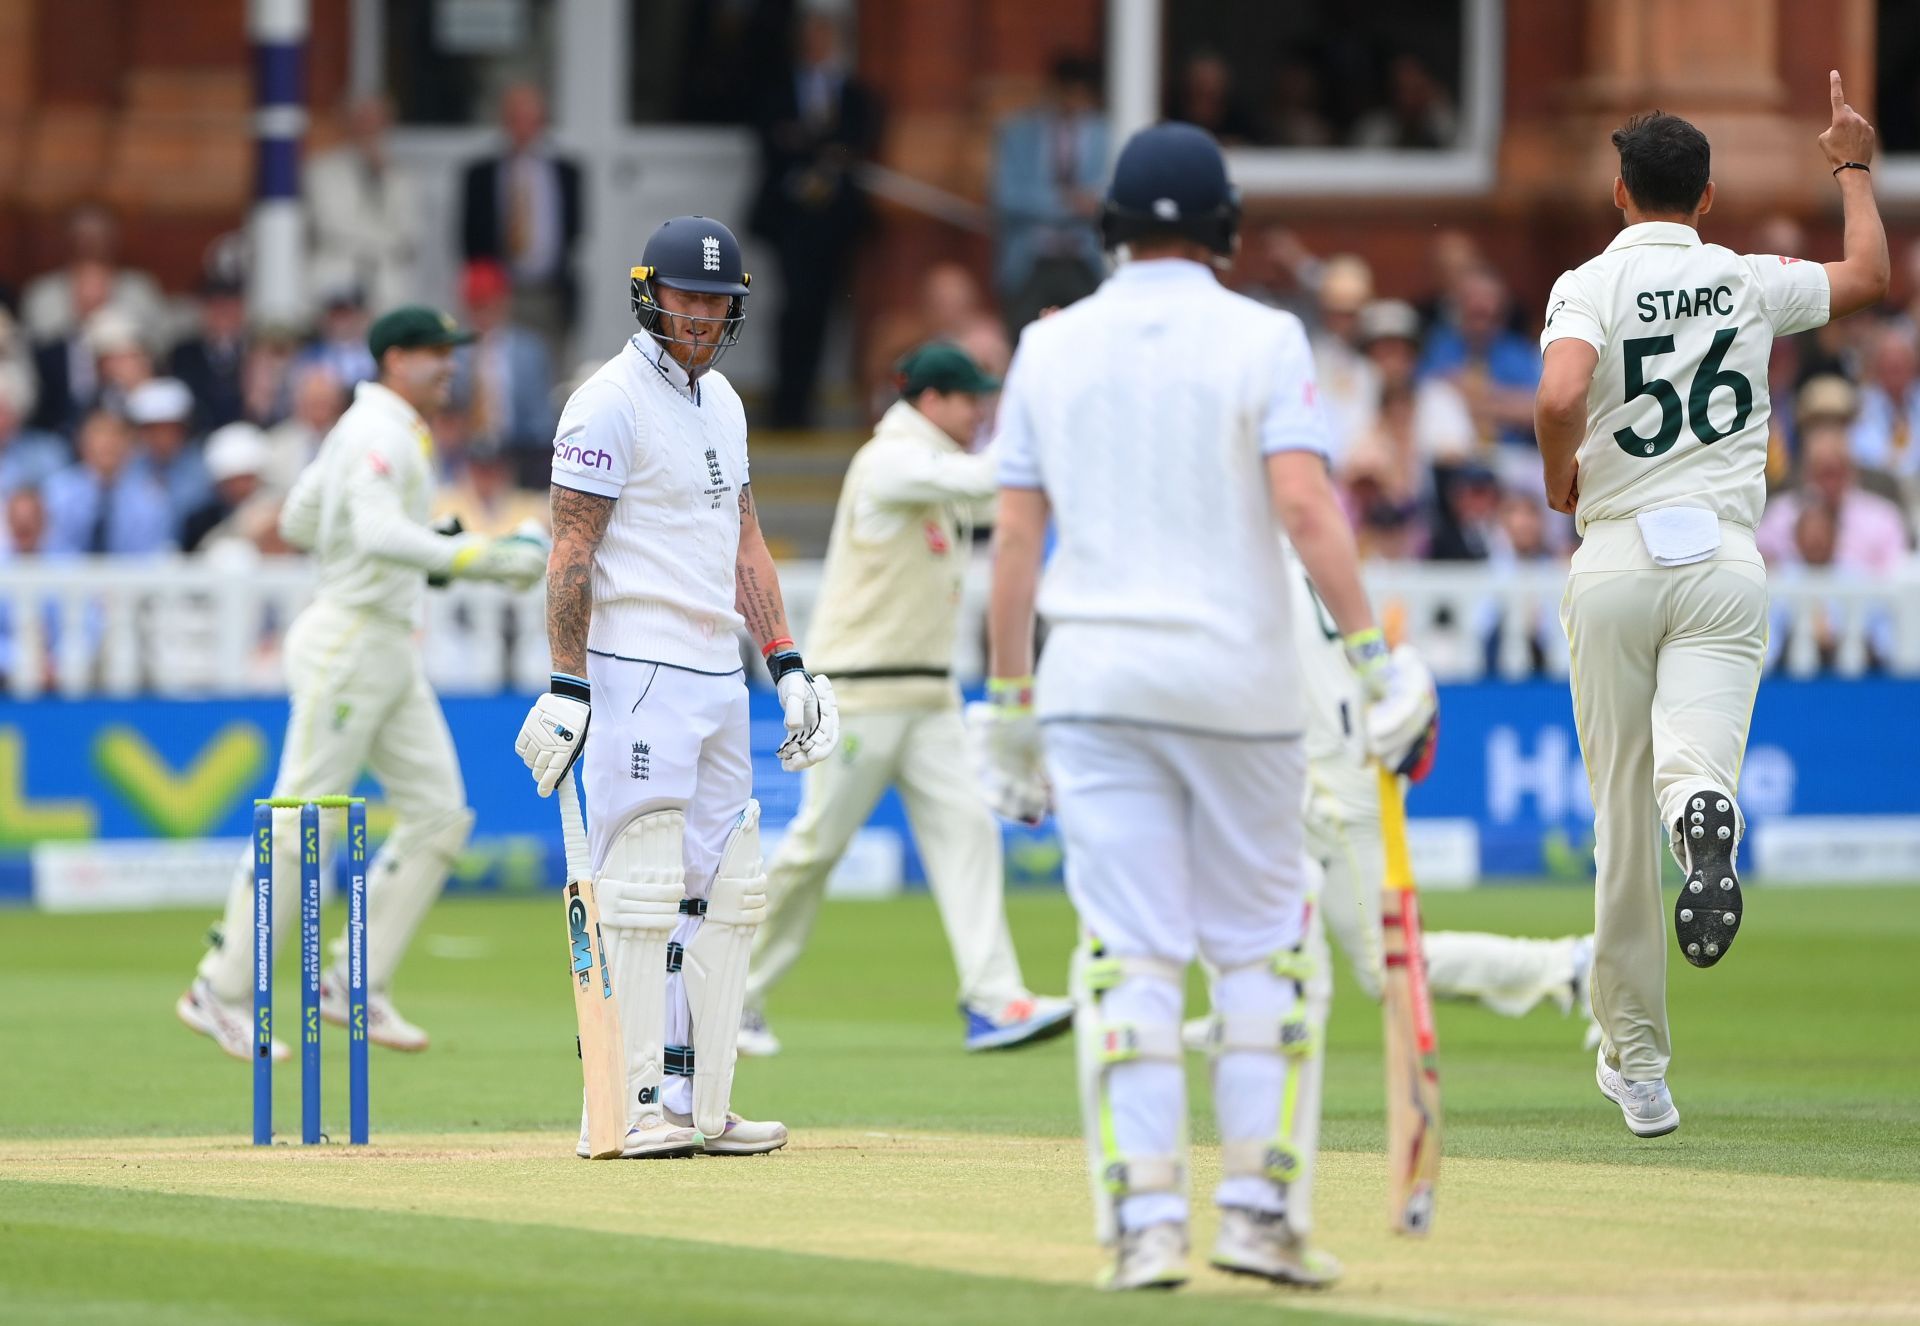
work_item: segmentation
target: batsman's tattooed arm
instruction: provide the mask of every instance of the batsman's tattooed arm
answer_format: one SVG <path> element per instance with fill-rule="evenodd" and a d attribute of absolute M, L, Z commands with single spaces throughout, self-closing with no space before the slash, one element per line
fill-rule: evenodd
<path fill-rule="evenodd" d="M 585 493 L 556 484 L 551 487 L 550 504 L 553 541 L 547 575 L 547 619 L 552 669 L 575 676 L 586 676 L 586 645 L 591 614 L 591 580 L 595 553 L 607 529 L 616 499 Z"/>
<path fill-rule="evenodd" d="M 740 531 L 736 561 L 736 606 L 757 645 L 763 647 L 790 634 L 776 570 L 759 525 L 750 484 L 742 484 L 739 494 Z"/>

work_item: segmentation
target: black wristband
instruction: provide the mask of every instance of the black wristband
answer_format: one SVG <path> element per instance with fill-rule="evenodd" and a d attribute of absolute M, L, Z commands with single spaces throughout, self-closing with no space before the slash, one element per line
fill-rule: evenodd
<path fill-rule="evenodd" d="M 572 699 L 584 704 L 591 704 L 590 684 L 586 680 L 569 674 L 553 673 L 550 679 L 550 693 Z"/>
<path fill-rule="evenodd" d="M 1834 168 L 1831 173 L 1835 178 L 1841 170 L 1856 169 L 1871 174 L 1871 170 L 1868 164 L 1857 162 L 1844 162 Z"/>
<path fill-rule="evenodd" d="M 775 683 L 790 672 L 798 671 L 805 672 L 804 666 L 800 653 L 796 650 L 789 649 L 777 652 L 767 659 L 767 666 L 770 674 Z"/>

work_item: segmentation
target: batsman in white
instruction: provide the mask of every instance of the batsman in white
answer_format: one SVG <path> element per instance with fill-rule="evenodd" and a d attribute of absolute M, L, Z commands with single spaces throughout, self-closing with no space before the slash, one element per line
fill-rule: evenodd
<path fill-rule="evenodd" d="M 1665 825 L 1685 878 L 1674 912 L 1678 944 L 1693 966 L 1714 966 L 1738 935 L 1743 911 L 1734 858 L 1746 824 L 1734 798 L 1769 629 L 1765 569 L 1753 535 L 1764 504 L 1770 412 L 1768 362 L 1774 337 L 1815 327 L 1878 302 L 1889 286 L 1888 248 L 1871 189 L 1872 128 L 1844 102 L 1839 75 L 1830 74 L 1831 124 L 1819 140 L 1839 189 L 1845 219 L 1844 260 L 1823 265 L 1781 255 L 1742 255 L 1702 241 L 1698 227 L 1715 198 L 1708 139 L 1690 123 L 1660 112 L 1637 118 L 1612 135 L 1621 162 L 1612 195 L 1627 224 L 1602 254 L 1559 278 L 1548 300 L 1536 421 L 1550 503 L 1573 516 L 1582 535 L 1562 604 L 1575 715 L 1594 797 L 1597 875 L 1593 1007 L 1603 1033 L 1595 1075 L 1602 1093 L 1619 1106 L 1630 1131 L 1642 1137 L 1671 1133 L 1681 1121 L 1666 1080 L 1671 1051 L 1666 1005 L 1666 959 L 1656 827 Z"/>
<path fill-rule="evenodd" d="M 427 525 L 434 489 L 433 439 L 424 417 L 444 407 L 453 375 L 452 348 L 473 339 L 442 312 L 411 305 L 388 312 L 371 325 L 368 342 L 380 375 L 358 387 L 354 398 L 290 493 L 279 518 L 282 536 L 317 559 L 319 592 L 286 633 L 284 655 L 290 690 L 290 712 L 274 796 L 348 795 L 365 770 L 377 779 L 397 821 L 370 868 L 367 927 L 368 1035 L 373 1042 L 409 1052 L 427 1048 L 428 1034 L 399 1015 L 389 995 L 390 983 L 411 940 L 468 838 L 472 820 L 454 747 L 414 640 L 428 579 L 473 578 L 528 588 L 542 576 L 546 560 L 545 539 L 529 533 L 498 539 L 438 533 Z M 177 1009 L 182 1020 L 239 1059 L 252 1058 L 251 983 L 253 873 L 250 848 L 238 863 L 224 919 Z M 298 852 L 276 853 L 274 939 L 284 939 L 298 902 Z M 322 977 L 322 1015 L 343 1026 L 348 1012 L 343 937 Z"/>
<path fill-rule="evenodd" d="M 1073 972 L 1079 1071 L 1098 1235 L 1116 1254 L 1104 1283 L 1117 1290 L 1179 1285 L 1187 1278 L 1188 1224 L 1185 1081 L 1180 1035 L 1186 967 L 1199 955 L 1217 970 L 1213 1097 L 1222 1140 L 1221 1223 L 1213 1265 L 1290 1284 L 1328 1284 L 1339 1270 L 1286 1223 L 1287 1185 L 1299 1176 L 1299 1145 L 1318 1125 L 1292 1109 L 1289 1079 L 1305 1046 L 1304 715 L 1279 526 L 1284 528 L 1324 597 L 1367 688 L 1375 753 L 1406 749 L 1432 720 L 1432 678 L 1408 651 L 1390 656 L 1359 581 L 1352 535 L 1331 489 L 1310 351 L 1299 320 L 1224 290 L 1211 269 L 1233 253 L 1240 209 L 1217 144 L 1193 125 L 1162 124 L 1135 134 L 1119 156 L 1102 216 L 1106 243 L 1126 258 L 1099 292 L 1025 329 L 998 415 L 1001 493 L 990 622 L 989 702 L 976 711 L 989 800 L 1009 818 L 1032 819 L 1046 809 L 1049 782 L 1066 850 L 1067 886 L 1085 931 Z M 1036 684 L 1032 674 L 1036 593 L 1049 518 L 1058 538 L 1037 603 L 1051 628 Z"/>
<path fill-rule="evenodd" d="M 1006 920 L 1001 832 L 973 777 L 951 668 L 962 587 L 976 509 L 996 492 L 994 453 L 965 451 L 981 420 L 982 398 L 1000 386 L 955 344 L 934 342 L 916 349 L 899 364 L 901 393 L 849 466 L 837 506 L 820 593 L 808 632 L 809 652 L 837 678 L 845 732 L 838 757 L 807 772 L 803 802 L 770 866 L 770 914 L 756 945 L 739 1044 L 744 1054 L 771 1055 L 780 1049 L 763 1013 L 766 994 L 801 956 L 832 869 L 890 784 L 901 792 L 955 961 L 967 1050 L 988 1050 L 1028 1044 L 1068 1029 L 1071 1001 L 1034 996 L 1025 986 Z"/>
<path fill-rule="evenodd" d="M 546 582 L 553 683 L 528 714 L 515 745 L 545 796 L 583 753 L 592 868 L 627 1060 L 628 1157 L 761 1153 L 786 1145 L 784 1124 L 745 1120 L 728 1109 L 751 947 L 767 906 L 750 757 L 748 695 L 737 636 L 744 623 L 768 659 L 785 715 L 782 767 L 795 771 L 826 759 L 837 742 L 838 720 L 831 684 L 808 673 L 788 633 L 780 587 L 750 493 L 745 416 L 739 398 L 715 366 L 741 332 L 749 286 L 738 242 L 725 224 L 685 215 L 665 222 L 651 236 L 630 278 L 630 299 L 642 331 L 575 392 L 562 413 L 554 446 L 551 499 L 555 540 Z"/>

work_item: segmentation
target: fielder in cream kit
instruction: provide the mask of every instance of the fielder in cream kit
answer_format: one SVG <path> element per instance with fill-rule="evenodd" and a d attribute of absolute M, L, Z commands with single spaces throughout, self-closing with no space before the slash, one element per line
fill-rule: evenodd
<path fill-rule="evenodd" d="M 1279 530 L 1287 532 L 1326 600 L 1366 689 L 1369 751 L 1396 768 L 1430 727 L 1435 701 L 1431 677 L 1410 650 L 1388 651 L 1360 583 L 1353 539 L 1327 476 L 1326 437 L 1306 335 L 1298 320 L 1223 289 L 1212 268 L 1234 253 L 1239 205 L 1217 143 L 1193 125 L 1163 124 L 1136 133 L 1118 157 L 1102 217 L 1106 242 L 1125 258 L 1099 292 L 1024 330 L 997 416 L 1000 494 L 990 623 L 989 701 L 975 711 L 988 798 L 1007 818 L 1035 819 L 1052 801 L 1065 845 L 1067 886 L 1085 934 L 1073 970 L 1079 1074 L 1096 1232 L 1115 1257 L 1104 1285 L 1123 1290 L 1178 1286 L 1188 1277 L 1187 1115 L 1180 1029 L 1187 967 L 1198 956 L 1215 969 L 1212 1096 L 1222 1144 L 1214 1266 L 1287 1284 L 1326 1285 L 1340 1268 L 1288 1223 L 1288 1202 L 1319 1120 L 1299 1099 L 1299 1067 L 1309 1048 L 1304 723 L 1293 622 Z M 1037 678 L 1033 676 L 1035 606 L 1050 624 Z M 1049 523 L 1058 543 L 1040 578 Z"/>
<path fill-rule="evenodd" d="M 531 530 L 503 539 L 438 533 L 428 523 L 435 485 L 433 439 L 424 417 L 444 407 L 453 377 L 452 348 L 473 339 L 442 312 L 412 305 L 391 311 L 374 322 L 368 336 L 379 379 L 363 384 L 286 499 L 279 525 L 289 544 L 312 553 L 319 569 L 317 596 L 289 627 L 284 654 L 290 689 L 290 714 L 274 796 L 307 798 L 350 794 L 365 770 L 378 781 L 396 822 L 370 867 L 367 926 L 368 1034 L 373 1042 L 404 1051 L 426 1049 L 428 1034 L 401 1016 L 387 992 L 403 955 L 467 839 L 473 820 L 447 724 L 423 668 L 415 637 L 428 579 L 475 578 L 530 588 L 547 563 L 544 537 Z M 177 1010 L 185 1024 L 212 1037 L 234 1058 L 252 1059 L 253 866 L 250 847 L 238 862 L 224 920 Z M 276 854 L 275 935 L 285 935 L 299 899 L 297 852 Z M 322 978 L 322 1015 L 344 1026 L 347 1012 L 344 938 Z"/>
<path fill-rule="evenodd" d="M 781 699 L 787 736 L 778 753 L 787 770 L 810 767 L 833 752 L 839 726 L 831 685 L 807 672 L 789 635 L 777 575 L 758 524 L 750 490 L 744 413 L 738 395 L 714 366 L 739 337 L 749 286 L 735 235 L 715 219 L 687 215 L 664 222 L 650 237 L 630 279 L 630 299 L 642 331 L 571 397 L 557 426 L 551 495 L 555 539 L 546 581 L 553 683 L 527 716 L 516 745 L 544 797 L 578 759 L 584 775 L 592 867 L 627 1062 L 628 1158 L 765 1153 L 786 1144 L 784 1124 L 744 1119 L 728 1107 L 751 948 L 767 906 L 749 749 L 748 697 L 737 634 L 744 625 L 761 647 Z"/>
<path fill-rule="evenodd" d="M 1576 722 L 1592 788 L 1596 825 L 1596 919 L 1591 1001 L 1603 1034 L 1596 1071 L 1597 1083 L 1638 1137 L 1671 1133 L 1681 1121 L 1665 1079 L 1671 1055 L 1657 828 L 1664 827 L 1685 878 L 1673 911 L 1679 950 L 1695 967 L 1713 967 L 1740 934 L 1743 911 L 1734 858 L 1746 824 L 1735 799 L 1750 718 L 1767 646 L 1767 574 L 1753 537 L 1764 503 L 1769 418 L 1768 365 L 1774 337 L 1813 328 L 1879 301 L 1889 281 L 1886 244 L 1871 188 L 1872 128 L 1845 104 L 1837 71 L 1830 76 L 1831 127 L 1820 137 L 1845 213 L 1845 258 L 1825 265 L 1782 255 L 1742 255 L 1702 241 L 1698 227 L 1714 200 L 1708 139 L 1684 119 L 1657 113 L 1635 119 L 1612 136 L 1621 160 L 1612 198 L 1628 223 L 1604 253 L 1558 279 L 1548 301 L 1536 419 L 1550 503 L 1574 515 L 1581 535 L 1562 605 Z"/>
<path fill-rule="evenodd" d="M 980 423 L 982 397 L 1000 386 L 955 345 L 936 341 L 911 352 L 898 366 L 902 398 L 890 407 L 848 468 L 835 516 L 820 593 L 808 632 L 808 652 L 836 677 L 845 730 L 839 756 L 808 772 L 802 804 L 770 867 L 770 915 L 757 943 L 740 1041 L 741 1053 L 767 1055 L 780 1049 L 763 1013 L 766 994 L 802 954 L 831 870 L 890 784 L 901 793 L 954 958 L 967 1050 L 989 1050 L 1031 1043 L 1065 1030 L 1073 1008 L 1068 1000 L 1033 996 L 1025 987 L 1005 915 L 1001 831 L 973 776 L 951 664 L 975 509 L 995 492 L 994 456 L 964 450 Z"/>

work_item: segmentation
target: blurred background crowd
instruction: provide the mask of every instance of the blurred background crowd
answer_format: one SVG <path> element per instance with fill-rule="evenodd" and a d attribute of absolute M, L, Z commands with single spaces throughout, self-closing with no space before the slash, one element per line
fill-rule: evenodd
<path fill-rule="evenodd" d="M 595 170 L 549 123 L 548 79 L 452 77 L 432 65 L 398 89 L 342 96 L 301 168 L 304 311 L 263 318 L 248 301 L 251 252 L 242 216 L 198 247 L 191 277 L 164 282 L 127 259 L 121 212 L 106 197 L 70 200 L 51 261 L 0 273 L 0 557 L 10 562 L 101 554 L 278 555 L 277 503 L 373 367 L 364 341 L 372 316 L 402 301 L 442 301 L 481 335 L 460 353 L 453 404 L 433 421 L 444 485 L 440 505 L 477 531 L 505 531 L 544 511 L 551 428 L 569 389 L 617 348 L 582 316 L 593 282 L 624 290 L 624 272 L 587 271 Z M 746 337 L 766 342 L 765 369 L 743 385 L 756 427 L 756 477 L 788 451 L 835 466 L 892 397 L 892 365 L 912 345 L 944 337 L 999 375 L 1027 321 L 1094 290 L 1106 269 L 1097 234 L 1099 199 L 1115 144 L 1110 45 L 1056 45 L 1019 96 L 1002 96 L 978 141 L 973 197 L 901 179 L 888 95 L 856 48 L 853 25 L 903 21 L 878 1 L 863 6 L 669 5 L 682 49 L 700 54 L 633 90 L 636 107 L 690 125 L 744 123 L 752 135 L 751 175 L 713 200 L 773 279 L 756 283 Z M 1546 509 L 1530 422 L 1544 291 L 1554 272 L 1491 249 L 1471 224 L 1434 223 L 1349 253 L 1320 208 L 1312 228 L 1292 221 L 1284 191 L 1254 205 L 1229 285 L 1302 317 L 1314 346 L 1338 484 L 1368 558 L 1510 566 L 1564 562 L 1574 544 L 1571 521 Z M 1460 35 L 1486 4 L 1415 5 L 1393 0 L 1374 27 L 1346 28 L 1316 5 L 1318 27 L 1246 40 L 1246 25 L 1279 21 L 1243 5 L 1172 7 L 1164 13 L 1158 106 L 1237 147 L 1400 160 L 1464 150 L 1472 44 Z M 1759 539 L 1777 577 L 1820 568 L 1862 578 L 1889 577 L 1912 558 L 1920 500 L 1920 241 L 1895 254 L 1896 300 L 1878 314 L 1777 342 L 1772 369 L 1771 503 Z M 903 282 L 893 268 L 885 298 L 873 298 L 872 237 L 903 197 L 948 226 Z M 436 176 L 395 147 L 396 119 L 469 121 L 471 150 Z M 1813 258 L 1828 256 L 1791 213 L 1738 225 L 1739 248 Z M 826 521 L 782 516 L 779 484 L 761 498 L 782 556 L 818 556 Z M 1890 134 L 1907 136 L 1914 109 L 1892 96 Z M 408 26 L 389 5 L 388 41 L 405 54 Z M 1546 621 L 1528 648 L 1551 648 Z M 659 218 L 631 217 L 635 237 Z"/>

